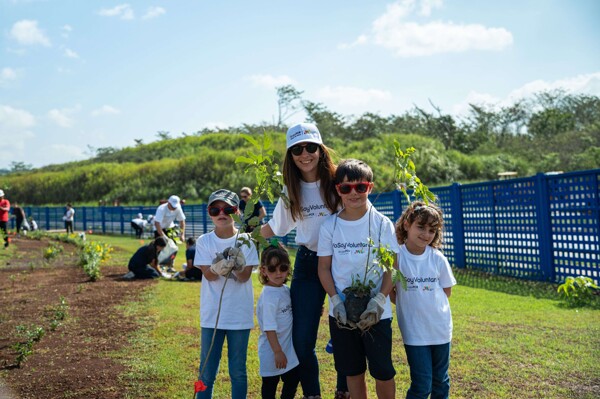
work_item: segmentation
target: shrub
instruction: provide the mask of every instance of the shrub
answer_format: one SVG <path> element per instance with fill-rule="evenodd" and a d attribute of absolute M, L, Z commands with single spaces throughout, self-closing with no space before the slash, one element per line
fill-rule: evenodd
<path fill-rule="evenodd" d="M 110 245 L 103 243 L 92 241 L 82 243 L 80 250 L 80 264 L 92 281 L 98 280 L 101 276 L 100 267 L 100 263 L 108 259 L 113 249 Z"/>
<path fill-rule="evenodd" d="M 570 276 L 566 278 L 564 283 L 560 285 L 557 290 L 560 296 L 568 305 L 573 307 L 584 306 L 592 302 L 594 294 L 599 287 L 595 284 L 591 278 L 582 276 L 574 277 Z"/>

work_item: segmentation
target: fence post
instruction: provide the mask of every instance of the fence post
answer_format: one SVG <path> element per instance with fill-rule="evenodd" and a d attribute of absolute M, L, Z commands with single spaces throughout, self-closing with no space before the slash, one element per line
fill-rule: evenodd
<path fill-rule="evenodd" d="M 535 178 L 536 205 L 537 211 L 537 219 L 539 243 L 539 249 L 540 269 L 542 272 L 542 279 L 546 281 L 555 281 L 555 276 L 553 262 L 552 239 L 548 187 L 546 176 L 542 173 L 538 173 Z"/>
<path fill-rule="evenodd" d="M 87 213 L 86 211 L 87 207 L 83 207 L 82 211 L 83 225 L 83 231 L 86 232 L 87 230 Z"/>
<path fill-rule="evenodd" d="M 106 214 L 105 216 L 106 207 L 104 206 L 102 206 L 100 210 L 101 210 L 101 219 L 102 233 L 105 234 L 106 234 Z"/>
<path fill-rule="evenodd" d="M 124 207 L 122 206 L 120 206 L 120 221 L 121 229 L 120 227 L 121 233 L 122 236 L 124 233 Z"/>
<path fill-rule="evenodd" d="M 459 183 L 453 183 L 450 190 L 451 206 L 452 235 L 454 247 L 455 263 L 455 267 L 464 268 L 466 265 L 465 244 L 464 229 L 464 225 L 462 209 L 462 201 L 460 185 Z"/>
<path fill-rule="evenodd" d="M 45 210 L 45 218 L 46 230 L 50 230 L 50 218 L 49 207 L 46 207 Z"/>
<path fill-rule="evenodd" d="M 401 194 L 400 190 L 395 189 L 392 193 L 392 199 L 394 218 L 393 222 L 395 223 L 400 217 L 402 213 Z"/>

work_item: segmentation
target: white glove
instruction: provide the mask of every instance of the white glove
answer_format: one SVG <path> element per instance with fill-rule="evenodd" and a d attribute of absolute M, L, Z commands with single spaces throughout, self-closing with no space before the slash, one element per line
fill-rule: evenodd
<path fill-rule="evenodd" d="M 345 309 L 344 303 L 341 299 L 338 294 L 337 294 L 332 297 L 330 297 L 330 301 L 333 306 L 333 315 L 336 320 L 340 323 L 342 324 L 346 324 L 347 322 L 346 310 Z"/>
<path fill-rule="evenodd" d="M 356 324 L 361 330 L 366 331 L 372 326 L 378 323 L 384 311 L 384 307 L 386 303 L 386 297 L 382 293 L 378 293 L 375 297 L 371 298 L 367 305 L 366 310 L 360 315 L 360 321 Z"/>
<path fill-rule="evenodd" d="M 226 258 L 227 256 L 229 260 L 233 260 L 235 263 L 234 270 L 238 271 L 242 270 L 243 267 L 246 266 L 246 261 L 244 256 L 240 248 L 233 247 L 229 247 L 224 250 L 223 253 Z"/>
<path fill-rule="evenodd" d="M 236 263 L 232 260 L 223 259 L 214 263 L 210 266 L 210 270 L 214 273 L 218 275 L 225 276 L 227 276 L 234 267 Z"/>

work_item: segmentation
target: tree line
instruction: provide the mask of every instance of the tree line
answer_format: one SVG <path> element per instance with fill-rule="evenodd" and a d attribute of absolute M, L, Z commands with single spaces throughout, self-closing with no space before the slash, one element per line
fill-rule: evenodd
<path fill-rule="evenodd" d="M 471 104 L 468 113 L 462 116 L 451 116 L 432 104 L 433 112 L 416 107 L 400 115 L 383 116 L 368 112 L 358 116 L 345 116 L 330 110 L 324 104 L 303 100 L 302 92 L 291 86 L 278 87 L 278 115 L 276 123 L 247 124 L 223 129 L 205 129 L 175 137 L 169 132 L 161 131 L 157 133 L 158 140 L 145 145 L 140 138 L 132 147 L 90 149 L 93 155 L 90 159 L 34 169 L 20 162 L 13 162 L 13 169 L 0 177 L 0 187 L 10 194 L 10 198 L 25 204 L 62 204 L 69 202 L 93 204 L 103 201 L 110 204 L 117 199 L 123 204 L 152 204 L 174 192 L 192 202 L 202 202 L 215 188 L 226 187 L 236 191 L 243 186 L 253 186 L 252 177 L 243 173 L 235 158 L 244 154 L 248 145 L 240 134 L 261 135 L 265 132 L 272 136 L 281 159 L 285 151 L 286 121 L 299 111 L 304 111 L 310 121 L 317 124 L 326 144 L 335 150 L 338 159 L 353 157 L 363 159 L 371 165 L 375 173 L 378 191 L 392 190 L 392 173 L 393 141 L 398 140 L 403 147 L 417 147 L 415 158 L 420 176 L 430 186 L 495 179 L 500 171 L 516 171 L 520 177 L 541 172 L 593 169 L 600 167 L 600 97 L 581 94 L 568 94 L 562 91 L 543 92 L 503 107 L 493 107 Z"/>

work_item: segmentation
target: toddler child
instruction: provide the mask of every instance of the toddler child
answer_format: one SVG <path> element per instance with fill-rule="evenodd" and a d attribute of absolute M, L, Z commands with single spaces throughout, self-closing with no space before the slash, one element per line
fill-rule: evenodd
<path fill-rule="evenodd" d="M 285 284 L 288 280 L 290 272 L 290 261 L 286 250 L 279 246 L 271 245 L 262 251 L 259 280 L 264 286 L 256 307 L 256 312 L 261 331 L 258 346 L 258 351 L 260 362 L 260 374 L 262 378 L 262 386 L 261 391 L 263 399 L 275 399 L 278 385 L 280 378 L 283 382 L 281 399 L 294 399 L 299 379 L 299 362 L 292 343 L 292 308 L 290 290 Z"/>

